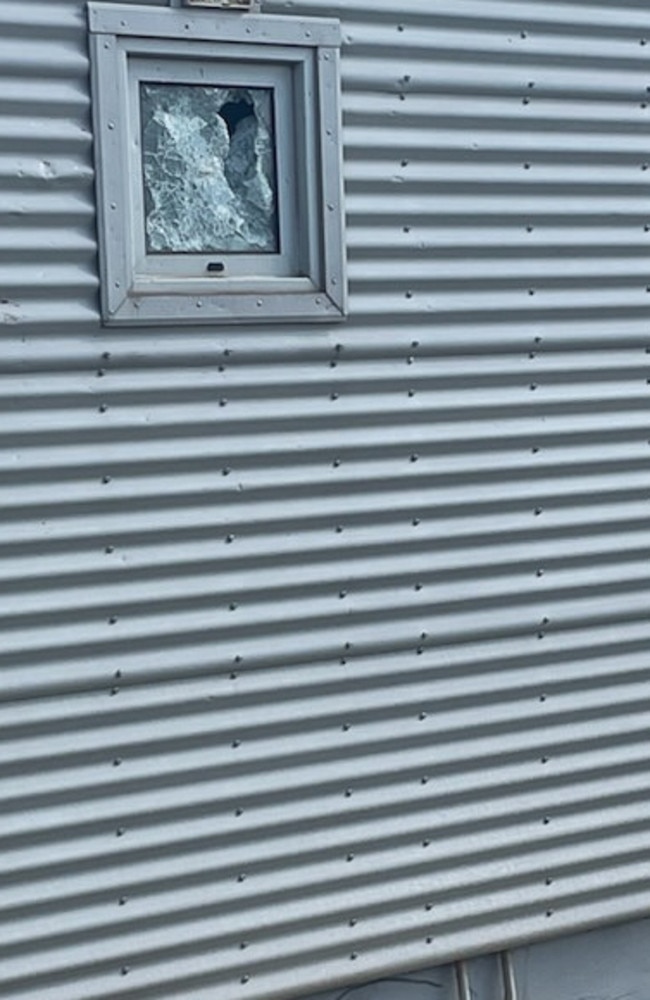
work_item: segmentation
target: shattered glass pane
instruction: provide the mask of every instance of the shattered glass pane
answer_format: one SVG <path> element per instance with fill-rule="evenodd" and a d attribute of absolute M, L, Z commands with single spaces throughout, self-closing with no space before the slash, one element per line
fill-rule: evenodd
<path fill-rule="evenodd" d="M 279 251 L 275 146 L 272 89 L 263 88 L 225 87 L 181 84 L 140 83 L 146 244 L 148 253 L 275 253 Z"/>

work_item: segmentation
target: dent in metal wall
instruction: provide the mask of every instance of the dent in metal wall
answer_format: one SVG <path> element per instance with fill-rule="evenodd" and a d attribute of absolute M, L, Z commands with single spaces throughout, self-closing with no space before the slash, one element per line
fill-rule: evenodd
<path fill-rule="evenodd" d="M 0 309 L 2 336 L 2 621 L 0 974 L 3 996 L 44 1000 L 287 998 L 393 975 L 645 913 L 650 902 L 645 878 L 648 849 L 648 420 L 648 15 L 637 5 L 456 0 L 329 3 L 267 4 L 278 13 L 341 15 L 344 28 L 344 126 L 352 318 L 343 328 L 106 330 L 99 325 L 86 33 L 83 3 L 0 0 Z"/>

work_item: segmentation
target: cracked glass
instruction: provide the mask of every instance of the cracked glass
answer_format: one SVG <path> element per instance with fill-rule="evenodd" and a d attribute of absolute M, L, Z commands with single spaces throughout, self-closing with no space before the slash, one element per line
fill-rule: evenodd
<path fill-rule="evenodd" d="M 141 82 L 140 87 L 146 251 L 151 254 L 214 253 L 279 253 L 275 134 L 272 89 Z"/>

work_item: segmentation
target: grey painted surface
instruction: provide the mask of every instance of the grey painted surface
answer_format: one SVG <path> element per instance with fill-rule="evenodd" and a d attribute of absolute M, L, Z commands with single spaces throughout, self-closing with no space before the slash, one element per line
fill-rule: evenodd
<path fill-rule="evenodd" d="M 475 958 L 462 963 L 404 974 L 344 989 L 335 989 L 314 996 L 309 1000 L 460 1000 L 464 1000 L 462 990 L 466 989 L 473 1000 L 624 1000 L 646 1000 L 650 993 L 650 958 L 647 951 L 650 922 L 646 919 L 521 947 L 509 956 L 511 975 L 505 982 L 503 972 L 503 954 Z"/>
<path fill-rule="evenodd" d="M 100 327 L 85 16 L 79 0 L 0 1 L 0 318 L 2 330 L 2 615 L 0 993 L 14 1000 L 288 999 L 642 915 L 648 911 L 650 685 L 647 674 L 649 580 L 648 325 L 648 13 L 644 5 L 432 0 L 381 0 L 266 5 L 265 10 L 342 16 L 346 191 L 352 315 L 344 326 L 108 329 Z"/>

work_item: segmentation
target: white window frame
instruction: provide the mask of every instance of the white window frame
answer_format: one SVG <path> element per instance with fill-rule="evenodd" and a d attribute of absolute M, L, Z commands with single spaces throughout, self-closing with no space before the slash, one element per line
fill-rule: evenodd
<path fill-rule="evenodd" d="M 102 320 L 107 324 L 220 323 L 301 320 L 340 320 L 347 314 L 342 186 L 339 63 L 340 28 L 338 21 L 196 10 L 89 3 Z M 279 253 L 152 254 L 146 253 L 140 131 L 140 82 L 267 88 L 273 91 L 276 133 Z M 207 271 L 211 262 L 218 262 L 224 269 Z"/>

